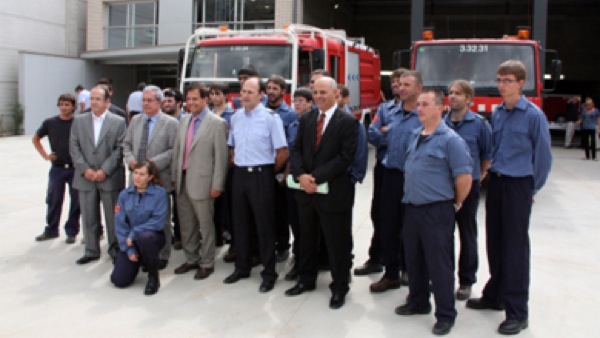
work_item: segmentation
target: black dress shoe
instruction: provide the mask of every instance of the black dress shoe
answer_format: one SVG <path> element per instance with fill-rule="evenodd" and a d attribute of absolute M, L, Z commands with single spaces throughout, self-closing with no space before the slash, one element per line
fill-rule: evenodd
<path fill-rule="evenodd" d="M 155 276 L 149 276 L 149 278 L 145 288 L 144 293 L 146 295 L 153 295 L 157 293 L 161 284 L 157 275 Z"/>
<path fill-rule="evenodd" d="M 262 293 L 266 293 L 270 291 L 274 288 L 275 282 L 276 281 L 268 280 L 263 280 L 259 288 L 259 292 Z"/>
<path fill-rule="evenodd" d="M 330 309 L 338 309 L 342 307 L 345 303 L 345 295 L 337 293 L 333 293 L 329 304 Z"/>
<path fill-rule="evenodd" d="M 501 304 L 496 304 L 488 301 L 482 297 L 483 298 L 476 298 L 468 299 L 466 303 L 466 307 L 471 309 L 480 310 L 484 310 L 486 309 L 500 311 L 504 310 L 504 306 Z"/>
<path fill-rule="evenodd" d="M 196 269 L 200 268 L 198 264 L 194 264 L 184 263 L 178 267 L 174 270 L 174 274 L 183 274 L 195 269 Z"/>
<path fill-rule="evenodd" d="M 423 315 L 428 314 L 432 311 L 431 305 L 426 306 L 428 307 L 421 308 L 417 308 L 414 304 L 410 303 L 406 303 L 406 304 L 399 306 L 395 308 L 395 313 L 398 315 L 404 316 L 419 315 Z"/>
<path fill-rule="evenodd" d="M 370 274 L 379 273 L 383 272 L 383 266 L 380 264 L 372 263 L 368 261 L 365 264 L 360 267 L 354 269 L 354 275 L 357 276 L 365 276 Z"/>
<path fill-rule="evenodd" d="M 517 334 L 522 330 L 527 328 L 528 326 L 528 320 L 524 320 L 520 321 L 515 319 L 507 319 L 499 325 L 498 330 L 499 334 L 509 335 L 513 335 Z"/>
<path fill-rule="evenodd" d="M 300 295 L 305 292 L 315 290 L 315 286 L 313 285 L 309 285 L 298 283 L 295 286 L 285 291 L 285 295 L 288 296 L 296 296 Z"/>
<path fill-rule="evenodd" d="M 285 276 L 285 280 L 288 281 L 293 281 L 297 280 L 298 276 L 298 272 L 296 268 L 294 266 Z"/>
<path fill-rule="evenodd" d="M 58 234 L 54 235 L 50 235 L 43 233 L 42 234 L 36 237 L 35 240 L 38 241 L 43 241 L 47 240 L 54 239 L 58 238 L 60 236 Z"/>
<path fill-rule="evenodd" d="M 76 237 L 74 236 L 68 236 L 66 240 L 65 241 L 66 244 L 74 244 L 76 241 Z"/>
<path fill-rule="evenodd" d="M 99 259 L 99 257 L 84 256 L 82 257 L 76 261 L 77 264 L 82 265 L 89 263 L 93 261 L 95 261 Z"/>
<path fill-rule="evenodd" d="M 168 260 L 161 259 L 158 266 L 159 270 L 162 270 L 166 268 L 168 264 Z"/>
<path fill-rule="evenodd" d="M 432 333 L 439 336 L 449 334 L 453 326 L 453 323 L 449 322 L 441 321 L 437 321 L 433 327 L 432 329 Z"/>
<path fill-rule="evenodd" d="M 226 284 L 232 284 L 238 282 L 240 279 L 247 278 L 251 275 L 248 273 L 243 273 L 238 270 L 235 270 L 232 274 L 225 278 L 223 282 Z"/>

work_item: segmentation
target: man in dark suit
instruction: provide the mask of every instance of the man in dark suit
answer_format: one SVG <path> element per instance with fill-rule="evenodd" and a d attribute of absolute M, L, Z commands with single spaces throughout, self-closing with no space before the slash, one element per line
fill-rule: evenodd
<path fill-rule="evenodd" d="M 76 116 L 71 129 L 70 146 L 70 152 L 75 169 L 73 185 L 78 189 L 83 222 L 85 229 L 85 255 L 76 262 L 80 264 L 85 264 L 98 259 L 100 255 L 99 235 L 100 219 L 99 205 L 101 199 L 104 210 L 109 245 L 108 252 L 111 257 L 115 257 L 118 247 L 114 230 L 114 211 L 119 191 L 124 188 L 124 173 L 122 153 L 122 145 L 126 132 L 125 119 L 107 111 L 110 104 L 108 90 L 104 87 L 97 86 L 90 91 L 91 113 Z"/>
<path fill-rule="evenodd" d="M 329 77 L 323 77 L 315 81 L 313 89 L 315 101 L 318 109 L 314 109 L 301 117 L 296 138 L 293 146 L 290 166 L 293 177 L 299 182 L 301 189 L 295 193 L 298 206 L 300 226 L 298 264 L 299 276 L 298 283 L 292 288 L 286 291 L 286 295 L 295 296 L 314 289 L 318 270 L 317 252 L 319 236 L 319 224 L 322 229 L 323 237 L 327 248 L 333 281 L 330 285 L 332 293 L 329 306 L 333 309 L 340 309 L 344 304 L 346 295 L 349 290 L 349 279 L 351 264 L 352 238 L 351 230 L 352 210 L 354 199 L 354 186 L 348 173 L 348 168 L 352 162 L 357 148 L 358 136 L 358 121 L 352 116 L 337 108 L 335 97 L 337 89 L 336 81 Z M 318 186 L 327 182 L 328 193 L 317 192 Z"/>

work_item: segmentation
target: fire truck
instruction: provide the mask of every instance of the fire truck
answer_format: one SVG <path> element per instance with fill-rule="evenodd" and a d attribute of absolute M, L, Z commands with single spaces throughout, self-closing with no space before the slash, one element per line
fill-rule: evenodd
<path fill-rule="evenodd" d="M 498 38 L 464 39 L 434 39 L 432 28 L 423 29 L 422 40 L 413 42 L 411 49 L 407 50 L 397 51 L 394 56 L 395 66 L 401 66 L 402 54 L 410 53 L 410 68 L 418 71 L 422 74 L 424 87 L 438 87 L 446 92 L 447 84 L 456 79 L 464 79 L 469 81 L 475 90 L 475 96 L 471 105 L 471 110 L 489 118 L 491 113 L 502 100 L 495 84 L 497 67 L 503 62 L 510 59 L 516 59 L 523 62 L 527 70 L 527 76 L 523 89 L 523 94 L 536 105 L 543 109 L 543 93 L 552 91 L 560 78 L 561 62 L 557 59 L 552 60 L 550 68 L 551 79 L 554 83 L 553 88 L 544 89 L 544 75 L 541 71 L 540 58 L 542 53 L 551 54 L 557 54 L 555 50 L 544 50 L 537 41 L 530 39 L 530 30 L 526 27 L 518 27 L 517 35 Z"/>
<path fill-rule="evenodd" d="M 264 80 L 274 73 L 283 76 L 288 86 L 284 99 L 291 105 L 291 95 L 299 86 L 308 86 L 311 72 L 317 69 L 326 69 L 337 82 L 346 85 L 350 92 L 350 108 L 358 119 L 368 119 L 376 110 L 381 101 L 380 90 L 380 57 L 378 52 L 365 45 L 362 38 L 354 39 L 345 37 L 345 31 L 335 30 L 326 30 L 304 25 L 290 25 L 283 29 L 230 30 L 226 27 L 197 29 L 187 41 L 185 49 L 180 52 L 181 75 L 180 88 L 183 93 L 189 83 L 196 82 L 207 84 L 218 82 L 227 84 L 230 92 L 229 103 L 234 96 L 239 95 L 238 70 L 245 65 L 252 64 Z"/>

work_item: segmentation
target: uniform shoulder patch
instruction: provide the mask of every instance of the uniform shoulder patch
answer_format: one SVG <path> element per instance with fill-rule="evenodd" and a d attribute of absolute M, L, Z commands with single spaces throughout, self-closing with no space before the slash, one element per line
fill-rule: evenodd
<path fill-rule="evenodd" d="M 115 213 L 119 213 L 120 209 L 120 207 L 117 203 L 117 205 L 115 205 L 114 211 Z"/>

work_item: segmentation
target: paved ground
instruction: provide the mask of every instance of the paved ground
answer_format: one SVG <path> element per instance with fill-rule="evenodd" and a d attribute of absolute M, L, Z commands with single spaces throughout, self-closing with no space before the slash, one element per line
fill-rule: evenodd
<path fill-rule="evenodd" d="M 1 169 L 0 176 L 0 230 L 0 337 L 106 337 L 110 335 L 125 337 L 171 336 L 192 337 L 417 337 L 430 336 L 430 330 L 435 321 L 433 315 L 404 318 L 394 315 L 393 308 L 402 303 L 408 292 L 406 288 L 384 294 L 369 294 L 368 285 L 380 277 L 354 277 L 346 306 L 336 312 L 328 309 L 330 275 L 320 274 L 317 291 L 293 298 L 284 297 L 284 290 L 293 285 L 280 278 L 273 292 L 259 295 L 260 273 L 256 268 L 250 278 L 230 286 L 221 282 L 234 268 L 218 259 L 215 274 L 205 281 L 194 281 L 191 274 L 176 277 L 172 270 L 184 260 L 181 251 L 175 252 L 168 267 L 161 275 L 162 287 L 157 295 L 148 298 L 142 293 L 147 278 L 141 274 L 133 286 L 124 290 L 113 288 L 108 279 L 112 266 L 105 254 L 99 262 L 79 267 L 74 263 L 83 253 L 83 245 L 65 245 L 64 238 L 37 244 L 33 238 L 43 231 L 45 210 L 44 198 L 48 164 L 39 158 L 30 141 L 30 136 L 0 138 Z M 549 182 L 536 198 L 531 222 L 532 274 L 530 309 L 530 328 L 522 332 L 521 337 L 591 337 L 597 335 L 597 308 L 600 298 L 596 292 L 600 278 L 600 223 L 597 216 L 600 203 L 600 162 L 582 161 L 582 150 L 554 147 L 555 161 Z M 457 302 L 458 317 L 451 337 L 495 337 L 497 325 L 505 318 L 501 312 L 475 312 L 465 308 L 463 302 Z M 358 187 L 354 217 L 355 265 L 365 261 L 372 229 L 369 214 L 372 183 L 370 177 Z M 479 279 L 473 290 L 477 296 L 488 277 L 485 250 L 481 244 Z M 481 221 L 479 243 L 484 244 L 485 232 Z M 289 267 L 282 263 L 277 266 L 281 277 Z M 481 207 L 478 219 L 483 220 L 484 211 Z"/>

